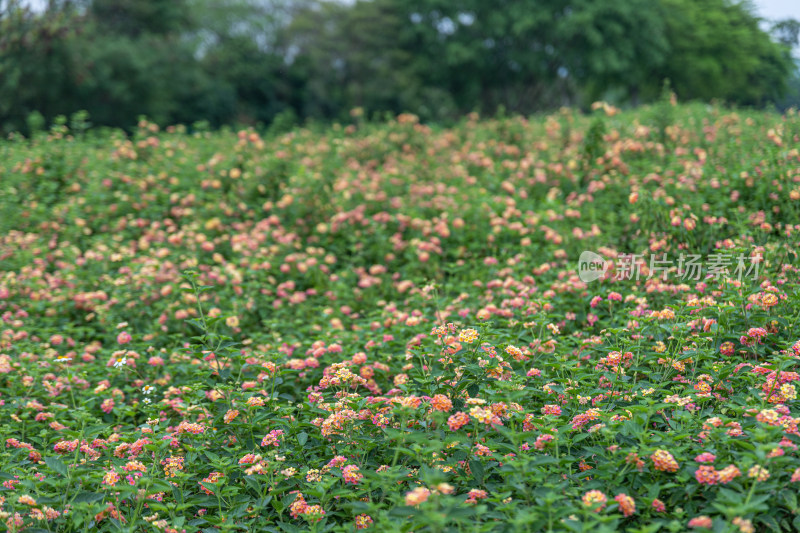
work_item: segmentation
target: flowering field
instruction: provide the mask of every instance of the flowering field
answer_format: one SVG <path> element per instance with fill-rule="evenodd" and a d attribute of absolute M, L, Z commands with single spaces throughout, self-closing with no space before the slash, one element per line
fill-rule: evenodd
<path fill-rule="evenodd" d="M 568 111 L 537 119 L 468 117 L 452 129 L 431 129 L 407 114 L 381 125 L 366 122 L 283 134 L 159 130 L 144 121 L 130 139 L 117 132 L 84 132 L 80 120 L 28 139 L 16 138 L 0 143 L 0 515 L 10 531 L 532 531 L 792 531 L 800 528 L 800 436 L 797 404 L 800 303 L 796 249 L 800 227 L 800 117 L 664 103 L 632 113 L 603 106 L 587 117 Z"/>

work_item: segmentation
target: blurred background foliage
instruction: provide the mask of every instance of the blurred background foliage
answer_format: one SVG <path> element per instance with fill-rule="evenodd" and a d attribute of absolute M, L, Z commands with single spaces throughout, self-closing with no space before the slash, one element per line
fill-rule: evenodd
<path fill-rule="evenodd" d="M 343 120 L 352 108 L 362 108 L 369 118 L 409 111 L 426 121 L 447 122 L 468 112 L 529 114 L 566 105 L 585 107 L 598 98 L 623 106 L 656 101 L 666 80 L 681 100 L 719 100 L 733 105 L 786 107 L 800 104 L 800 75 L 790 50 L 798 43 L 799 23 L 793 20 L 780 21 L 765 30 L 749 4 L 722 0 L 361 0 L 349 3 L 318 0 L 50 0 L 35 7 L 21 0 L 0 0 L 0 132 L 24 131 L 82 109 L 88 111 L 92 125 L 131 128 L 142 114 L 161 124 L 205 122 L 210 125 L 289 125 L 301 120 Z"/>

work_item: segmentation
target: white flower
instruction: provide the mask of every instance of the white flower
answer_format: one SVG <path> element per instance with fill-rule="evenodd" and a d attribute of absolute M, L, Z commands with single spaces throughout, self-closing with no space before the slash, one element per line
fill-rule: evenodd
<path fill-rule="evenodd" d="M 60 363 L 65 363 L 70 361 L 73 359 L 70 357 L 65 355 L 61 355 L 55 359 L 55 362 Z"/>
<path fill-rule="evenodd" d="M 142 389 L 142 393 L 146 395 L 148 395 L 152 393 L 155 389 L 155 387 L 149 385 L 145 385 Z"/>
<path fill-rule="evenodd" d="M 150 402 L 152 401 L 148 398 L 144 398 L 143 401 L 143 403 L 148 404 L 152 403 Z"/>
<path fill-rule="evenodd" d="M 127 359 L 124 355 L 123 357 L 118 357 L 115 361 L 113 366 L 116 368 L 119 368 L 126 365 L 127 361 Z"/>

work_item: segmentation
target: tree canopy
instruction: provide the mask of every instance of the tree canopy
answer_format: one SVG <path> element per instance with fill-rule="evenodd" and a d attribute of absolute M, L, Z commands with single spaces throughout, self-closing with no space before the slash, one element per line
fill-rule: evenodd
<path fill-rule="evenodd" d="M 39 12 L 16 0 L 0 0 L 0 132 L 25 129 L 27 116 L 36 111 L 49 121 L 59 115 L 87 109 L 94 124 L 129 127 L 143 114 L 160 123 L 271 123 L 278 115 L 300 119 L 340 119 L 357 106 L 372 114 L 414 112 L 425 120 L 448 120 L 472 111 L 493 113 L 500 109 L 526 114 L 566 105 L 585 106 L 600 98 L 622 105 L 653 101 L 667 79 L 680 99 L 719 99 L 736 105 L 792 104 L 798 76 L 790 51 L 797 44 L 799 23 L 790 19 L 775 24 L 770 33 L 762 29 L 749 4 L 723 0 L 503 0 L 358 0 L 352 3 L 316 0 L 52 0 Z"/>

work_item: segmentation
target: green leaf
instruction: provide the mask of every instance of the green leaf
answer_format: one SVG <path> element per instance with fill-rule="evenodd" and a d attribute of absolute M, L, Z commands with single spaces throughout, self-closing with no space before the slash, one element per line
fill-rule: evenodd
<path fill-rule="evenodd" d="M 484 466 L 478 459 L 474 459 L 469 462 L 469 466 L 472 473 L 478 483 L 482 485 L 485 472 Z"/>
<path fill-rule="evenodd" d="M 766 513 L 758 514 L 759 519 L 765 523 L 772 531 L 779 532 L 781 531 L 781 527 L 775 519 L 775 518 Z"/>
<path fill-rule="evenodd" d="M 102 493 L 88 492 L 82 492 L 77 495 L 72 501 L 73 504 L 82 503 L 93 503 L 102 500 L 106 495 Z"/>
<path fill-rule="evenodd" d="M 46 457 L 44 460 L 48 467 L 49 467 L 57 473 L 65 477 L 68 477 L 68 469 L 64 462 L 57 458 L 53 457 Z"/>
<path fill-rule="evenodd" d="M 252 476 L 245 476 L 244 478 L 246 485 L 250 487 L 256 494 L 260 494 L 262 488 L 258 481 Z"/>
<path fill-rule="evenodd" d="M 795 493 L 791 491 L 784 490 L 780 493 L 783 499 L 786 503 L 790 510 L 794 512 L 797 508 L 797 497 Z"/>
<path fill-rule="evenodd" d="M 298 443 L 302 446 L 304 446 L 308 440 L 309 435 L 305 432 L 300 432 L 297 436 Z"/>

